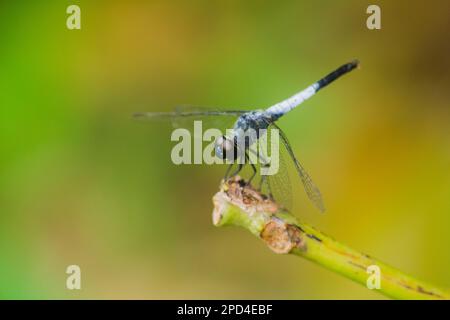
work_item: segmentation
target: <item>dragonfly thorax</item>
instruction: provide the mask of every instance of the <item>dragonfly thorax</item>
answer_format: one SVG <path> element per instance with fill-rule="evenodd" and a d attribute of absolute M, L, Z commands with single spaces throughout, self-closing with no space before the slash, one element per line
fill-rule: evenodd
<path fill-rule="evenodd" d="M 215 155 L 221 159 L 234 160 L 245 155 L 246 150 L 259 139 L 262 132 L 261 130 L 266 130 L 273 121 L 269 115 L 264 111 L 258 110 L 249 112 L 248 112 L 240 116 L 235 123 L 233 128 L 230 133 L 229 131 L 227 136 L 224 135 L 216 139 L 215 146 Z"/>
<path fill-rule="evenodd" d="M 238 118 L 234 126 L 234 131 L 240 130 L 245 132 L 249 130 L 253 130 L 258 131 L 261 129 L 267 129 L 268 127 L 273 121 L 272 117 L 263 110 L 258 110 L 256 111 L 252 111 L 245 113 Z"/>

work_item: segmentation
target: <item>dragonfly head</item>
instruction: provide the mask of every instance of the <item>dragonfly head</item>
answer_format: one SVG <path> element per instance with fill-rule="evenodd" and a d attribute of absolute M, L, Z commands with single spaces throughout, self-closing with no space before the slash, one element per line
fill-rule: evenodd
<path fill-rule="evenodd" d="M 215 142 L 215 153 L 218 158 L 223 159 L 232 160 L 236 160 L 238 154 L 237 149 L 233 140 L 224 135 L 217 138 Z"/>

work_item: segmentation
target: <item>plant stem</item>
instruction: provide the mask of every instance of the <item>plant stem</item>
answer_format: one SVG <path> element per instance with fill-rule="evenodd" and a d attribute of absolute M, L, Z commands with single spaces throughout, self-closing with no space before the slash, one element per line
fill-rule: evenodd
<path fill-rule="evenodd" d="M 306 258 L 330 270 L 340 274 L 365 286 L 376 278 L 368 270 L 368 266 L 377 266 L 379 271 L 380 287 L 377 291 L 389 297 L 397 299 L 450 299 L 450 293 L 409 276 L 398 270 L 376 259 L 342 244 L 312 227 L 297 220 L 293 215 L 282 210 L 275 202 L 248 186 L 237 176 L 222 183 L 221 190 L 214 196 L 213 201 L 215 206 L 213 214 L 213 222 L 215 226 L 237 225 L 245 228 L 253 234 L 263 240 L 270 249 L 277 253 L 284 254 L 291 254 Z"/>

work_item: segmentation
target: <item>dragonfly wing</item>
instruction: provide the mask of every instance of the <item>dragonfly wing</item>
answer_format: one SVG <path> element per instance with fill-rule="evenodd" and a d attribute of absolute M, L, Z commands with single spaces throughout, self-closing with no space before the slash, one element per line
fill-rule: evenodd
<path fill-rule="evenodd" d="M 268 175 L 267 177 L 269 192 L 277 202 L 283 206 L 287 211 L 292 211 L 292 188 L 287 167 L 284 156 L 281 152 L 279 155 L 279 165 L 278 172 L 273 175 Z"/>
<path fill-rule="evenodd" d="M 133 117 L 137 119 L 151 119 L 149 120 L 180 118 L 186 118 L 190 117 L 194 118 L 197 117 L 220 116 L 239 116 L 245 113 L 245 111 L 224 110 L 220 111 L 216 111 L 194 112 L 138 112 L 133 114 Z"/>
<path fill-rule="evenodd" d="M 133 117 L 137 119 L 146 119 L 153 120 L 164 119 L 187 118 L 200 118 L 204 117 L 225 116 L 232 116 L 237 117 L 247 112 L 243 110 L 224 110 L 213 108 L 200 107 L 192 106 L 179 106 L 172 112 L 137 112 L 133 114 Z"/>
<path fill-rule="evenodd" d="M 224 110 L 216 108 L 212 108 L 191 106 L 179 106 L 172 112 L 146 112 L 134 113 L 134 118 L 138 119 L 154 121 L 168 121 L 172 123 L 173 127 L 178 128 L 185 128 L 191 131 L 193 128 L 194 121 L 202 121 L 202 131 L 212 128 L 220 129 L 224 134 L 226 129 L 230 129 L 233 127 L 234 123 L 238 117 L 247 112 L 243 110 Z"/>
<path fill-rule="evenodd" d="M 297 171 L 300 177 L 308 197 L 313 203 L 321 212 L 325 212 L 325 208 L 320 190 L 315 184 L 312 179 L 296 157 L 288 140 L 286 134 L 275 124 L 271 124 L 279 131 L 279 135 L 282 143 L 286 149 L 290 157 L 293 161 Z"/>
<path fill-rule="evenodd" d="M 272 137 L 270 127 L 270 123 L 268 123 L 268 129 L 264 135 L 260 136 L 257 149 L 255 145 L 252 145 L 249 150 L 258 160 L 256 166 L 258 167 L 260 183 L 259 184 L 262 193 L 269 195 L 279 204 L 288 211 L 292 211 L 292 191 L 289 174 L 283 154 L 276 150 L 278 157 L 278 171 L 274 174 L 268 174 L 263 176 L 262 170 L 270 169 L 274 160 L 274 156 L 271 149 L 272 143 Z M 265 163 L 269 166 L 263 169 Z"/>

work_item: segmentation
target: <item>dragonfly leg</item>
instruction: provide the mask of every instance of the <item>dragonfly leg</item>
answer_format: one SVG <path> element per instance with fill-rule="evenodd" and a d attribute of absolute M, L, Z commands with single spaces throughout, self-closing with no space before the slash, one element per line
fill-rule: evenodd
<path fill-rule="evenodd" d="M 242 169 L 243 168 L 243 164 L 239 163 L 238 166 L 238 167 L 231 175 L 231 177 L 233 177 L 237 175 Z"/>
<path fill-rule="evenodd" d="M 267 175 L 265 175 L 261 174 L 261 177 L 258 190 L 259 191 L 261 192 L 263 188 L 264 184 L 265 183 L 267 183 L 268 187 L 269 185 L 267 181 Z M 262 165 L 263 168 L 265 168 L 268 166 L 266 165 Z"/>
<path fill-rule="evenodd" d="M 230 174 L 230 172 L 234 164 L 235 163 L 231 163 L 228 167 L 225 174 L 224 179 L 224 180 L 228 180 L 230 178 L 235 176 L 242 170 L 243 166 L 243 164 L 239 163 L 237 168 L 234 172 Z"/>
<path fill-rule="evenodd" d="M 229 175 L 234 163 L 231 163 L 228 167 L 225 174 L 224 179 L 225 181 L 229 179 L 228 178 L 231 176 Z"/>
<path fill-rule="evenodd" d="M 256 166 L 251 162 L 249 158 L 248 153 L 245 154 L 246 159 L 250 164 L 252 168 L 253 172 L 252 176 L 250 177 L 247 183 L 247 185 L 250 185 L 252 180 L 256 176 L 257 172 Z"/>
<path fill-rule="evenodd" d="M 270 185 L 271 184 L 267 183 L 268 189 L 268 193 L 269 199 L 270 197 L 273 201 L 275 199 L 273 195 L 271 190 Z"/>
<path fill-rule="evenodd" d="M 267 176 L 265 175 L 261 175 L 261 179 L 259 184 L 258 191 L 260 191 L 261 193 L 264 183 L 266 182 Z"/>

